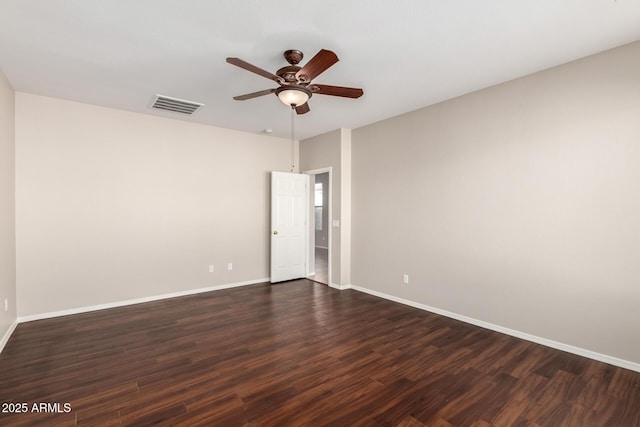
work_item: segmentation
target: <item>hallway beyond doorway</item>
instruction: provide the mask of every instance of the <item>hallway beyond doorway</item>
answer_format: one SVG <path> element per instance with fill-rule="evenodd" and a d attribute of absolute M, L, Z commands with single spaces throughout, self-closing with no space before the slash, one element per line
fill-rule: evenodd
<path fill-rule="evenodd" d="M 311 280 L 328 285 L 328 248 L 315 247 L 315 275 L 309 276 Z"/>

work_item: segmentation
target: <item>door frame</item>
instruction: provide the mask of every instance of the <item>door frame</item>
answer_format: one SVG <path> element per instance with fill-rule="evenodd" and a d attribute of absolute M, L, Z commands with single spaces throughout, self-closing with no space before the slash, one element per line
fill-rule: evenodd
<path fill-rule="evenodd" d="M 328 213 L 328 251 L 327 255 L 328 259 L 327 286 L 331 287 L 332 279 L 332 234 L 333 230 L 332 209 L 332 188 L 333 182 L 332 171 L 332 167 L 325 167 L 316 169 L 303 171 L 302 173 L 313 177 L 313 181 L 315 185 L 315 175 L 327 173 L 329 177 L 328 182 L 328 205 L 327 209 Z M 310 209 L 314 201 L 315 191 L 315 186 L 313 190 L 309 188 L 308 231 L 308 242 L 307 277 L 309 277 L 312 272 L 310 268 L 311 264 L 315 268 L 315 209 Z"/>

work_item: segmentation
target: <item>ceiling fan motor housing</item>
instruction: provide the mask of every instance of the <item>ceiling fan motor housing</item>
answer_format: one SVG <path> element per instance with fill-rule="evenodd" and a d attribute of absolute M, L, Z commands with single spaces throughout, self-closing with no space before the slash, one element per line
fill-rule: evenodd
<path fill-rule="evenodd" d="M 295 65 L 289 65 L 291 66 L 286 66 L 279 69 L 276 73 L 279 77 L 283 78 L 286 83 L 298 83 L 298 78 L 297 80 L 296 73 L 302 68 Z"/>

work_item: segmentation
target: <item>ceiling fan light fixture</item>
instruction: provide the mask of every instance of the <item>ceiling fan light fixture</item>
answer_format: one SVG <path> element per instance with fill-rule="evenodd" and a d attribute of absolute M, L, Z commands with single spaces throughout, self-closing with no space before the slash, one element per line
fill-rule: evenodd
<path fill-rule="evenodd" d="M 294 87 L 284 86 L 275 91 L 281 102 L 288 106 L 292 106 L 297 107 L 302 105 L 306 103 L 311 96 L 311 92 L 305 88 L 299 87 Z"/>

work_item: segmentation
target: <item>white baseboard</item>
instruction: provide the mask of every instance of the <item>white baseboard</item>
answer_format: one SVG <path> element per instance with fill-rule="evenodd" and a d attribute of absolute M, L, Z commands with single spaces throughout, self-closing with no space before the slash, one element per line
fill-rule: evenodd
<path fill-rule="evenodd" d="M 220 285 L 165 294 L 147 297 L 138 298 L 110 303 L 96 305 L 45 313 L 17 317 L 17 323 L 21 323 L 44 319 L 88 312 L 118 307 L 172 298 L 213 291 L 262 283 L 271 281 L 269 278 L 260 279 L 240 282 Z"/>
<path fill-rule="evenodd" d="M 343 285 L 332 283 L 331 284 L 330 282 L 329 287 L 336 289 L 341 290 L 351 289 L 351 285 Z"/>
<path fill-rule="evenodd" d="M 11 336 L 18 324 L 17 320 L 11 324 L 6 332 L 0 341 L 0 353 L 2 352 L 5 346 L 8 342 Z"/>
<path fill-rule="evenodd" d="M 476 319 L 423 304 L 390 295 L 359 286 L 351 285 L 347 285 L 352 289 L 385 299 L 430 312 L 501 333 L 556 349 L 574 354 L 623 368 L 635 371 L 640 373 L 640 363 L 633 362 L 581 348 L 551 340 L 486 322 Z"/>

